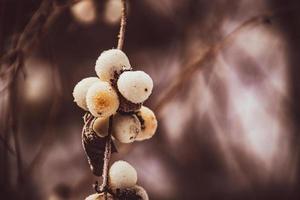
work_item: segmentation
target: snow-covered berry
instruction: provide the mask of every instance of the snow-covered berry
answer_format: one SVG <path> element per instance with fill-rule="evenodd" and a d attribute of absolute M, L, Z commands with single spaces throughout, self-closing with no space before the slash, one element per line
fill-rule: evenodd
<path fill-rule="evenodd" d="M 112 82 L 122 71 L 131 69 L 131 66 L 127 57 L 125 53 L 122 51 L 118 49 L 112 49 L 102 52 L 98 59 L 97 58 L 95 69 L 96 73 L 101 80 L 109 82 Z"/>
<path fill-rule="evenodd" d="M 75 85 L 73 92 L 74 101 L 75 101 L 78 106 L 87 111 L 88 111 L 87 105 L 86 102 L 86 95 L 88 90 L 91 86 L 92 85 L 98 81 L 100 81 L 99 78 L 95 77 L 88 77 L 83 79 Z"/>
<path fill-rule="evenodd" d="M 141 103 L 148 99 L 148 98 L 152 92 L 153 86 L 153 82 L 150 76 L 146 73 L 142 71 L 126 71 L 128 72 L 123 72 L 120 76 L 117 82 L 117 86 L 119 91 L 125 98 L 131 102 L 136 103 Z"/>
<path fill-rule="evenodd" d="M 119 106 L 119 102 L 117 94 L 109 83 L 101 81 L 98 82 L 93 84 L 89 89 L 87 93 L 86 98 L 87 106 L 92 115 L 96 117 L 101 117 L 105 118 L 110 116 L 111 115 L 115 114 Z"/>
<path fill-rule="evenodd" d="M 98 136 L 102 137 L 106 137 L 108 134 L 109 120 L 108 116 L 107 118 L 100 118 L 102 117 L 95 119 L 93 123 L 93 129 L 96 133 Z"/>
<path fill-rule="evenodd" d="M 115 189 L 119 189 L 133 187 L 137 182 L 137 173 L 135 169 L 129 163 L 125 161 L 117 161 L 110 167 L 109 174 L 109 184 L 111 188 Z"/>
<path fill-rule="evenodd" d="M 152 110 L 145 106 L 142 106 L 140 110 L 136 113 L 138 117 L 141 122 L 142 127 L 141 131 L 137 136 L 135 140 L 138 141 L 142 141 L 148 139 L 150 139 L 155 133 L 158 125 L 156 117 Z"/>
<path fill-rule="evenodd" d="M 113 135 L 119 142 L 124 143 L 129 143 L 133 142 L 138 134 L 140 133 L 141 129 L 141 124 L 139 120 L 135 114 L 119 114 L 119 113 L 114 117 L 113 130 Z"/>

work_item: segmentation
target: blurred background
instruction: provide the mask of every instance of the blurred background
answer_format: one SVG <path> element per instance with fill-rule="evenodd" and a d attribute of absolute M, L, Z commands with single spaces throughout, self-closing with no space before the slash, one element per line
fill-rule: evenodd
<path fill-rule="evenodd" d="M 152 97 L 144 104 L 155 111 L 159 121 L 158 131 L 152 139 L 119 147 L 119 153 L 113 155 L 113 160 L 122 159 L 131 163 L 138 171 L 138 184 L 144 186 L 152 200 L 220 200 L 267 200 L 272 199 L 287 200 L 300 199 L 300 140 L 299 136 L 300 124 L 300 27 L 300 2 L 296 0 L 159 0 L 128 0 L 128 24 L 125 37 L 124 50 L 127 54 L 134 69 L 144 70 L 153 78 L 155 85 Z M 0 80 L 0 187 L 1 199 L 81 200 L 93 192 L 92 184 L 98 179 L 91 174 L 81 143 L 82 117 L 84 113 L 73 101 L 72 92 L 74 85 L 84 77 L 95 76 L 94 66 L 97 58 L 103 50 L 116 47 L 121 9 L 121 0 L 84 0 L 78 1 L 56 0 L 0 0 L 0 53 L 1 57 Z"/>

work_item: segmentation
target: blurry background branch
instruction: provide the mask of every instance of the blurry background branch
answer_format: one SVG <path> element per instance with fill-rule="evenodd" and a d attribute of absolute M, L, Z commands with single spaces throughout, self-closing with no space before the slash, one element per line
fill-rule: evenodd
<path fill-rule="evenodd" d="M 238 34 L 246 29 L 255 28 L 255 26 L 263 24 L 266 25 L 270 25 L 273 19 L 278 16 L 286 13 L 287 12 L 295 10 L 295 8 L 286 8 L 275 11 L 270 11 L 266 14 L 260 15 L 247 20 L 226 36 L 219 41 L 218 41 L 206 50 L 205 54 L 200 54 L 200 57 L 195 59 L 192 63 L 187 59 L 187 63 L 183 63 L 180 72 L 176 76 L 171 78 L 170 85 L 166 90 L 166 91 L 159 96 L 154 108 L 156 112 L 162 111 L 163 107 L 175 96 L 177 92 L 187 81 L 191 80 L 193 75 L 196 75 L 196 71 L 206 67 L 212 66 L 212 61 L 216 59 L 216 57 L 223 48 L 227 45 L 234 41 Z"/>

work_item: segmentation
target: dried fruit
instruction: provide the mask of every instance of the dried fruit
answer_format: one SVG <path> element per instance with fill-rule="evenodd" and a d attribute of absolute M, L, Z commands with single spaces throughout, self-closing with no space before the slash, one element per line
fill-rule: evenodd
<path fill-rule="evenodd" d="M 136 171 L 128 162 L 124 161 L 117 161 L 110 167 L 109 174 L 109 183 L 111 188 L 114 189 L 120 189 L 132 187 L 137 183 L 137 173 Z"/>
<path fill-rule="evenodd" d="M 141 129 L 141 124 L 139 120 L 135 114 L 118 114 L 114 116 L 113 132 L 112 132 L 114 137 L 120 142 L 125 143 L 129 143 L 133 142 L 138 134 L 140 133 Z"/>
<path fill-rule="evenodd" d="M 133 103 L 142 103 L 146 100 L 147 100 L 150 95 L 152 92 L 153 86 L 153 82 L 150 76 L 144 72 L 142 71 L 126 71 L 128 72 L 123 72 L 120 76 L 117 82 L 117 86 L 120 93 L 128 100 Z"/>
<path fill-rule="evenodd" d="M 111 115 L 115 114 L 119 106 L 119 102 L 117 94 L 111 86 L 106 82 L 101 81 L 92 85 L 88 90 L 86 98 L 87 106 L 92 115 L 96 117 L 103 117 L 105 118 L 110 116 Z"/>
<path fill-rule="evenodd" d="M 148 139 L 150 139 L 155 133 L 158 125 L 156 117 L 152 110 L 145 106 L 142 106 L 141 108 L 136 114 L 141 122 L 141 131 L 137 136 L 135 140 L 138 141 L 142 141 Z"/>
<path fill-rule="evenodd" d="M 101 80 L 98 79 L 100 78 L 94 77 L 88 77 L 83 79 L 76 84 L 74 88 L 73 93 L 74 100 L 78 106 L 87 111 L 88 111 L 87 105 L 86 102 L 86 95 L 89 88 L 95 83 Z"/>

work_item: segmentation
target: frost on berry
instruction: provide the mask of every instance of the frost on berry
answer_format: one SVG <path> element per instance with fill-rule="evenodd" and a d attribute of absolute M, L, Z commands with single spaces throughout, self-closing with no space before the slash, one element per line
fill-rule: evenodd
<path fill-rule="evenodd" d="M 110 118 L 96 118 L 93 123 L 93 129 L 96 133 L 98 136 L 103 137 L 107 136 L 108 135 L 109 119 Z"/>
<path fill-rule="evenodd" d="M 156 117 L 152 110 L 145 106 L 142 106 L 141 108 L 136 114 L 141 122 L 141 131 L 137 136 L 135 140 L 138 141 L 142 141 L 148 139 L 150 139 L 155 133 L 158 125 Z"/>
<path fill-rule="evenodd" d="M 142 103 L 146 100 L 147 100 L 150 95 L 152 92 L 153 86 L 153 82 L 150 76 L 144 72 L 142 71 L 126 71 L 121 74 L 117 82 L 117 86 L 120 93 L 128 100 L 133 103 Z"/>
<path fill-rule="evenodd" d="M 101 80 L 104 81 L 109 82 L 113 82 L 116 77 L 123 71 L 130 70 L 131 66 L 127 57 L 125 53 L 122 51 L 118 49 L 112 49 L 102 52 L 98 59 L 97 58 L 95 69 L 96 73 Z"/>
<path fill-rule="evenodd" d="M 119 189 L 116 190 L 116 195 L 117 199 L 122 199 L 139 200 L 149 200 L 148 194 L 147 193 L 143 187 L 136 185 L 134 186 L 129 188 Z"/>
<path fill-rule="evenodd" d="M 96 117 L 101 117 L 105 118 L 110 116 L 111 115 L 115 114 L 119 106 L 119 102 L 117 94 L 114 90 L 110 85 L 110 84 L 106 82 L 101 81 L 92 85 L 88 90 L 86 98 L 87 106 L 92 115 Z"/>
<path fill-rule="evenodd" d="M 88 77 L 83 79 L 79 82 L 78 82 L 74 88 L 73 93 L 74 100 L 78 106 L 87 111 L 88 111 L 87 105 L 86 102 L 86 95 L 88 90 L 91 86 L 92 85 L 98 81 L 101 81 L 96 77 Z"/>
<path fill-rule="evenodd" d="M 118 113 L 114 118 L 113 131 L 113 135 L 119 142 L 124 143 L 129 143 L 133 142 L 138 134 L 140 133 L 141 129 L 141 124 L 139 120 L 135 114 L 120 114 Z"/>
<path fill-rule="evenodd" d="M 124 161 L 117 161 L 110 167 L 109 174 L 109 184 L 112 189 L 120 189 L 132 187 L 137 184 L 137 173 L 136 171 L 128 162 Z"/>

